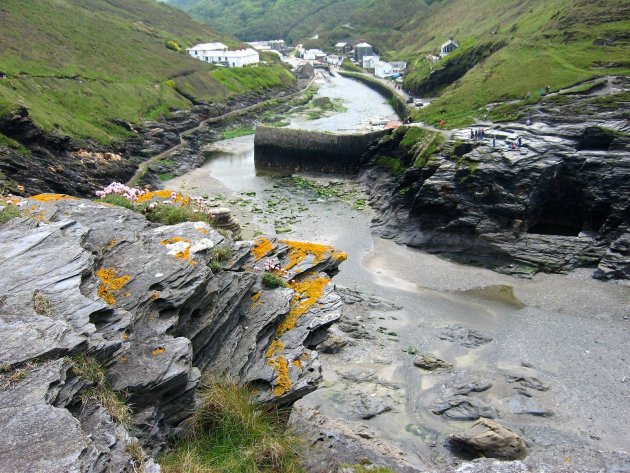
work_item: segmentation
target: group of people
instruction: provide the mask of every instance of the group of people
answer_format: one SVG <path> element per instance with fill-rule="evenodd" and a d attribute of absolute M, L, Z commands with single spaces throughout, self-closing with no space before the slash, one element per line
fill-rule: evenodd
<path fill-rule="evenodd" d="M 470 136 L 471 140 L 485 139 L 485 129 L 481 128 L 482 129 L 471 129 Z"/>
<path fill-rule="evenodd" d="M 486 130 L 482 128 L 478 129 L 471 129 L 470 136 L 471 140 L 481 140 L 485 139 L 486 135 Z M 519 136 L 515 141 L 511 141 L 506 138 L 506 143 L 509 150 L 515 150 L 523 146 L 522 137 Z M 495 148 L 496 146 L 496 134 L 492 138 L 492 147 Z"/>

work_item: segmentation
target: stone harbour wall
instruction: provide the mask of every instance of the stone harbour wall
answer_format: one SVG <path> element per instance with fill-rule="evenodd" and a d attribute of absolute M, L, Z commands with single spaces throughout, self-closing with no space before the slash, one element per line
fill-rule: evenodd
<path fill-rule="evenodd" d="M 370 144 L 388 134 L 392 130 L 384 130 L 362 134 L 339 134 L 302 130 L 257 126 L 255 140 L 255 163 L 257 168 L 264 169 L 276 169 L 290 171 L 332 172 L 330 173 L 357 174 L 359 170 L 360 157 L 367 151 Z"/>

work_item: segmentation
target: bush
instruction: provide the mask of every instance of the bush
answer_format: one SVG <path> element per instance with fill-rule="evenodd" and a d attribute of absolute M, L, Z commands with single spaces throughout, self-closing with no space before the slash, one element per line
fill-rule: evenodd
<path fill-rule="evenodd" d="M 287 287 L 287 283 L 281 278 L 277 276 L 271 272 L 266 271 L 263 275 L 262 279 L 262 283 L 266 286 L 273 289 L 279 287 Z"/>
<path fill-rule="evenodd" d="M 170 40 L 166 41 L 165 45 L 168 49 L 176 52 L 180 52 L 181 50 L 181 48 L 178 43 L 173 40 Z"/>
<path fill-rule="evenodd" d="M 209 379 L 200 390 L 200 406 L 184 426 L 184 438 L 160 459 L 163 473 L 184 473 L 193 472 L 204 473 L 219 472 L 223 473 L 262 472 L 301 473 L 304 471 L 299 464 L 295 450 L 297 440 L 284 432 L 279 411 L 265 408 L 257 402 L 251 390 L 240 387 L 230 381 Z"/>

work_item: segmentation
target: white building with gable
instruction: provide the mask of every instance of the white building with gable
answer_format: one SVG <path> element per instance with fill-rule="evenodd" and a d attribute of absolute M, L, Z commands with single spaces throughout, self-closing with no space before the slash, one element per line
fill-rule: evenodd
<path fill-rule="evenodd" d="M 222 43 L 206 43 L 200 44 L 186 50 L 190 56 L 208 63 L 224 65 L 231 68 L 238 67 L 242 67 L 251 64 L 255 64 L 259 63 L 260 59 L 259 53 L 253 49 L 249 48 L 232 51 L 228 50 L 227 46 Z"/>

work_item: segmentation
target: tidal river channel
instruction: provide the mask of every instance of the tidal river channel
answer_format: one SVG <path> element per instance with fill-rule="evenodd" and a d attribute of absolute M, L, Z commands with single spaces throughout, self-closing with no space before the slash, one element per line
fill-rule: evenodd
<path fill-rule="evenodd" d="M 233 208 L 247 238 L 265 234 L 332 245 L 350 255 L 333 281 L 338 285 L 382 300 L 348 296 L 350 304 L 336 333 L 350 342 L 339 354 L 320 354 L 325 379 L 320 388 L 296 404 L 296 410 L 319 420 L 323 430 L 335 432 L 322 443 L 345 442 L 347 448 L 372 450 L 371 455 L 391 458 L 390 465 L 401 471 L 425 471 L 427 467 L 450 464 L 454 456 L 445 446 L 447 434 L 465 431 L 474 421 L 434 414 L 435 406 L 452 398 L 459 385 L 492 385 L 482 391 L 465 394 L 473 400 L 472 419 L 478 411 L 521 433 L 530 444 L 531 457 L 545 461 L 562 456 L 564 462 L 578 461 L 579 455 L 566 455 L 567 450 L 627 450 L 630 445 L 630 315 L 630 286 L 592 280 L 590 270 L 578 270 L 566 275 L 538 275 L 531 279 L 519 279 L 474 267 L 461 265 L 374 236 L 371 230 L 372 210 L 366 205 L 361 183 L 347 177 L 315 175 L 285 176 L 258 174 L 254 166 L 253 135 L 216 143 L 204 166 L 165 183 L 166 188 L 207 197 L 213 202 Z M 347 110 L 313 121 L 301 116 L 290 117 L 292 127 L 350 133 L 367 125 L 369 121 L 394 119 L 394 112 L 382 96 L 354 80 L 336 77 L 320 79 L 318 95 L 341 100 Z M 450 363 L 453 368 L 426 371 L 413 365 L 416 354 L 430 354 Z M 535 380 L 527 385 L 518 379 Z"/>

